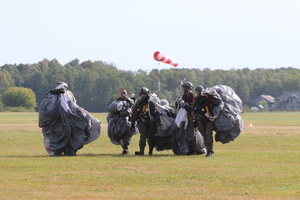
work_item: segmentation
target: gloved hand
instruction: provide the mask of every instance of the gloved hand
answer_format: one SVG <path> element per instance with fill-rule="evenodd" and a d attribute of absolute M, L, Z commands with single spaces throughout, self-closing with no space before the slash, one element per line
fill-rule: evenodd
<path fill-rule="evenodd" d="M 185 102 L 184 102 L 182 99 L 179 103 L 180 108 L 184 107 Z"/>
<path fill-rule="evenodd" d="M 163 122 L 157 122 L 156 125 L 157 127 L 163 124 L 161 123 Z"/>
<path fill-rule="evenodd" d="M 184 103 L 183 108 L 187 110 L 189 108 L 189 104 L 188 103 Z"/>
<path fill-rule="evenodd" d="M 204 115 L 211 121 L 213 121 L 217 118 L 213 116 L 212 116 L 207 113 Z"/>
<path fill-rule="evenodd" d="M 213 122 L 216 118 L 217 117 L 212 116 L 208 118 L 210 119 L 209 120 Z"/>
<path fill-rule="evenodd" d="M 192 110 L 192 107 L 187 103 L 185 103 L 183 107 L 189 114 Z"/>

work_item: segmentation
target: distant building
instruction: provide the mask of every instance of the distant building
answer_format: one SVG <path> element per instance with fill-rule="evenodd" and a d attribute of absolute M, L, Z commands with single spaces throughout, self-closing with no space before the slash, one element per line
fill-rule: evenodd
<path fill-rule="evenodd" d="M 269 109 L 272 110 L 275 103 L 275 98 L 273 96 L 269 95 L 261 95 L 255 99 L 252 101 L 251 101 L 250 105 L 253 107 L 258 107 L 259 102 L 263 101 L 267 102 Z"/>
<path fill-rule="evenodd" d="M 282 110 L 295 111 L 299 111 L 300 109 L 300 92 L 284 92 L 284 93 L 275 99 L 275 103 L 273 109 L 274 110 Z"/>

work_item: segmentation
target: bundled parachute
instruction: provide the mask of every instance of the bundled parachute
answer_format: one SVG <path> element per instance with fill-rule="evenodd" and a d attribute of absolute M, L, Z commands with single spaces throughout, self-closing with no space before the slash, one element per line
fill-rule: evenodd
<path fill-rule="evenodd" d="M 172 108 L 168 107 L 169 103 L 165 100 L 160 100 L 157 96 L 156 94 L 152 94 L 149 99 L 149 101 L 152 101 L 155 105 L 156 108 L 159 113 L 161 121 L 161 125 L 157 127 L 157 130 L 155 135 L 154 136 L 154 146 L 157 151 L 160 151 L 172 149 L 172 128 L 174 120 L 174 115 L 172 112 Z M 149 118 L 152 118 L 151 114 Z"/>
<path fill-rule="evenodd" d="M 50 156 L 60 156 L 64 155 L 71 156 L 75 156 L 77 151 L 85 145 L 95 140 L 100 136 L 101 122 L 92 116 L 89 112 L 78 106 L 72 93 L 67 88 L 67 83 L 61 83 L 58 87 L 50 91 L 42 101 L 39 108 L 39 128 L 41 126 L 44 137 L 44 145 L 47 152 Z"/>
<path fill-rule="evenodd" d="M 138 130 L 132 131 L 131 128 L 131 122 L 129 119 L 131 112 L 131 110 L 128 102 L 124 101 L 114 101 L 108 106 L 109 114 L 107 115 L 108 129 L 108 135 L 110 139 L 113 144 L 118 145 L 124 146 L 129 145 L 131 138 L 133 135 L 138 133 Z"/>
<path fill-rule="evenodd" d="M 211 88 L 205 89 L 204 92 L 209 98 L 221 98 L 219 105 L 213 108 L 213 114 L 216 119 L 214 120 L 215 130 L 216 131 L 215 140 L 223 143 L 224 144 L 234 140 L 240 134 L 243 129 L 243 121 L 241 117 L 242 109 L 242 101 L 230 87 L 225 85 L 218 85 Z"/>

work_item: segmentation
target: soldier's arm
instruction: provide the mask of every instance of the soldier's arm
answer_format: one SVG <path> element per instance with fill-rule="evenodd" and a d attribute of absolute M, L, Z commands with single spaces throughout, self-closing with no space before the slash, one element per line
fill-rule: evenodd
<path fill-rule="evenodd" d="M 212 106 L 218 106 L 220 103 L 221 98 L 219 98 L 221 97 L 217 94 L 213 95 L 210 95 L 209 98 L 211 102 Z"/>
<path fill-rule="evenodd" d="M 191 113 L 192 109 L 192 106 L 191 106 L 187 103 L 184 104 L 184 109 L 189 113 Z"/>
<path fill-rule="evenodd" d="M 220 104 L 220 100 L 218 99 L 212 99 L 211 102 L 213 106 L 218 106 Z"/>
<path fill-rule="evenodd" d="M 161 120 L 158 112 L 156 108 L 154 103 L 150 101 L 148 104 L 149 108 L 149 111 L 151 115 L 152 115 L 157 126 L 159 126 L 161 124 Z"/>
<path fill-rule="evenodd" d="M 132 112 L 131 121 L 133 122 L 137 121 L 138 116 L 138 112 L 137 109 L 138 107 L 137 103 L 133 105 Z"/>
<path fill-rule="evenodd" d="M 196 97 L 193 101 L 191 113 L 192 117 L 194 118 L 194 117 L 196 113 L 195 114 L 196 110 L 195 112 L 196 106 Z"/>
<path fill-rule="evenodd" d="M 127 101 L 129 105 L 130 109 L 134 104 L 134 103 L 132 99 L 128 99 L 128 101 Z"/>
<path fill-rule="evenodd" d="M 150 101 L 148 105 L 149 105 L 149 110 L 151 115 L 154 116 L 158 115 L 157 109 L 155 108 L 155 104 L 154 103 Z"/>
<path fill-rule="evenodd" d="M 128 104 L 130 108 L 134 105 L 134 104 L 133 100 L 128 98 L 125 96 L 124 95 L 125 100 Z"/>

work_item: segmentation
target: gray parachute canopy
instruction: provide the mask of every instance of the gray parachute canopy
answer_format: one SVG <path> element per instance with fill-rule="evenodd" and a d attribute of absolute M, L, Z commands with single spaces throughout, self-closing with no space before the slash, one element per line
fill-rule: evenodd
<path fill-rule="evenodd" d="M 153 102 L 157 111 L 158 111 L 160 120 L 161 120 L 161 124 L 158 126 L 153 138 L 153 145 L 157 152 L 158 151 L 162 151 L 172 149 L 172 125 L 174 121 L 174 118 L 172 118 L 172 109 L 168 106 L 165 104 L 168 103 L 166 100 L 161 106 L 161 101 L 157 96 L 156 94 L 151 94 L 149 98 L 149 102 Z M 154 117 L 148 112 L 150 120 L 150 121 L 154 122 Z"/>
<path fill-rule="evenodd" d="M 216 118 L 214 122 L 216 134 L 214 139 L 223 143 L 228 143 L 236 138 L 240 133 L 243 129 L 243 121 L 241 117 L 242 109 L 242 102 L 240 98 L 236 94 L 233 89 L 228 86 L 224 85 L 218 85 L 211 88 L 205 89 L 204 93 L 211 93 L 211 90 L 215 90 L 219 94 L 221 98 L 220 104 L 213 109 L 213 114 Z"/>
<path fill-rule="evenodd" d="M 85 145 L 95 140 L 100 136 L 101 122 L 95 118 L 87 111 L 77 105 L 75 99 L 73 95 L 70 91 L 63 89 L 58 88 L 49 92 L 46 96 L 42 101 L 39 108 L 39 128 L 41 126 L 44 137 L 44 145 L 46 150 L 51 156 L 68 155 L 72 156 L 76 155 L 76 152 Z"/>
<path fill-rule="evenodd" d="M 192 118 L 188 115 L 185 109 L 181 108 L 177 114 L 175 121 L 173 125 L 173 150 L 174 154 L 179 155 L 187 155 L 191 149 L 190 148 L 196 148 L 192 150 L 194 150 L 196 154 L 200 154 L 205 153 L 206 150 L 205 147 L 203 138 L 199 131 L 195 131 Z M 194 147 L 191 147 L 191 145 L 189 145 L 196 137 L 196 144 L 194 144 Z"/>
<path fill-rule="evenodd" d="M 172 129 L 174 121 L 172 110 L 167 104 L 162 105 L 160 104 L 161 102 L 157 103 L 156 104 L 156 108 L 160 116 L 161 122 L 162 122 L 161 125 L 158 126 L 157 129 L 156 133 L 154 137 L 155 149 L 158 151 L 160 151 L 172 149 Z"/>
<path fill-rule="evenodd" d="M 120 145 L 124 146 L 129 144 L 131 139 L 133 135 L 137 134 L 138 132 L 137 127 L 134 132 L 131 129 L 131 122 L 129 118 L 131 114 L 131 109 L 126 101 L 114 101 L 108 106 L 109 114 L 107 115 L 108 129 L 108 135 L 112 143 L 116 145 Z"/>

